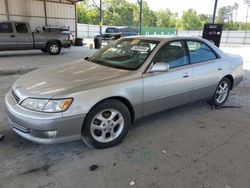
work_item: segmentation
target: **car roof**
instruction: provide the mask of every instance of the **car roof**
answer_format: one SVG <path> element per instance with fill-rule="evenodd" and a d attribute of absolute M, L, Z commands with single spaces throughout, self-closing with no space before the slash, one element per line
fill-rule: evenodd
<path fill-rule="evenodd" d="M 148 40 L 165 41 L 172 40 L 181 40 L 179 39 L 196 40 L 203 41 L 205 40 L 199 37 L 187 36 L 171 35 L 141 35 L 139 36 L 135 36 L 123 37 L 126 38 L 143 39 Z"/>
<path fill-rule="evenodd" d="M 0 23 L 23 23 L 28 24 L 28 22 L 22 21 L 1 21 Z"/>

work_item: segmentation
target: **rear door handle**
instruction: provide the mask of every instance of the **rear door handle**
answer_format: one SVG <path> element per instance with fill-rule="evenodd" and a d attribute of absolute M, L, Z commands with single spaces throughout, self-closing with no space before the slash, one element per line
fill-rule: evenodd
<path fill-rule="evenodd" d="M 184 73 L 183 76 L 183 78 L 188 78 L 189 76 L 189 74 L 188 73 Z"/>
<path fill-rule="evenodd" d="M 14 35 L 10 35 L 11 38 L 14 38 L 16 36 Z"/>
<path fill-rule="evenodd" d="M 220 67 L 216 70 L 221 71 L 223 69 Z"/>

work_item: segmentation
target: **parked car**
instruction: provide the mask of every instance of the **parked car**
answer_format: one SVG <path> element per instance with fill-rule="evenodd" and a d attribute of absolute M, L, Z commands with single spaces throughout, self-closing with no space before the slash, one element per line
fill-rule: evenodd
<path fill-rule="evenodd" d="M 118 39 L 122 37 L 122 34 L 118 28 L 114 27 L 107 27 L 102 30 L 102 34 L 98 34 L 100 33 L 94 35 L 94 41 L 95 47 L 96 49 L 100 49 L 102 45 L 106 45 L 113 41 Z"/>
<path fill-rule="evenodd" d="M 132 27 L 124 26 L 122 27 L 120 27 L 118 28 L 123 37 L 131 36 L 135 36 L 138 35 L 138 30 Z"/>
<path fill-rule="evenodd" d="M 70 36 L 70 40 L 73 41 L 75 37 L 73 33 L 71 32 L 69 27 L 52 26 L 45 26 L 40 29 L 44 32 L 57 33 L 64 33 L 69 35 Z"/>
<path fill-rule="evenodd" d="M 20 22 L 13 21 L 9 22 L 0 22 L 0 51 L 11 50 L 23 50 L 40 49 L 44 52 L 48 52 L 52 55 L 56 55 L 60 53 L 62 47 L 63 48 L 68 48 L 71 46 L 70 35 L 67 33 L 50 33 L 46 32 L 42 33 L 38 32 L 31 32 L 31 30 L 29 24 L 25 22 Z"/>
<path fill-rule="evenodd" d="M 146 116 L 162 111 L 199 100 L 209 100 L 214 106 L 220 106 L 225 103 L 231 90 L 237 86 L 243 79 L 243 62 L 240 56 L 226 54 L 207 40 L 191 37 L 178 37 L 138 36 L 136 37 L 122 38 L 96 52 L 93 56 L 74 62 L 42 68 L 29 73 L 19 78 L 13 85 L 11 89 L 5 96 L 5 101 L 9 122 L 13 130 L 21 136 L 31 141 L 44 144 L 57 143 L 81 139 L 89 146 L 97 148 L 105 148 L 113 146 L 122 141 L 134 122 Z"/>

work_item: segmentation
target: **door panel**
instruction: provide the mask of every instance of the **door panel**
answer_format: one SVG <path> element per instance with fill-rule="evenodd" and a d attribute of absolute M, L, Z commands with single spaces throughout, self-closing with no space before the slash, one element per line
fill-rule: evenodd
<path fill-rule="evenodd" d="M 15 32 L 16 44 L 16 48 L 19 49 L 32 49 L 33 47 L 33 38 L 32 34 L 29 30 L 28 26 L 24 23 L 15 23 L 15 27 L 16 33 Z"/>
<path fill-rule="evenodd" d="M 219 61 L 217 60 L 212 60 L 214 61 L 210 61 L 193 65 L 193 86 L 192 101 L 200 100 L 202 99 L 211 98 L 213 95 L 215 91 L 216 87 L 219 82 L 221 77 L 222 77 L 222 71 L 218 70 L 219 68 Z"/>
<path fill-rule="evenodd" d="M 216 87 L 220 80 L 223 74 L 222 70 L 221 61 L 212 50 L 212 49 L 208 47 L 205 43 L 198 41 L 187 41 L 187 45 L 189 49 L 190 53 L 190 57 L 191 63 L 193 67 L 193 83 L 192 101 L 193 101 L 210 98 L 212 97 L 215 91 Z"/>
<path fill-rule="evenodd" d="M 1 49 L 6 50 L 11 50 L 16 48 L 16 41 L 12 26 L 12 24 L 10 23 L 0 23 L 0 51 Z"/>
<path fill-rule="evenodd" d="M 176 68 L 163 73 L 148 73 L 143 76 L 144 91 L 143 102 L 143 115 L 145 116 L 161 111 L 175 107 L 181 105 L 191 102 L 192 75 L 192 65 L 187 65 L 185 66 Z"/>
<path fill-rule="evenodd" d="M 188 59 L 188 55 L 186 47 L 185 42 L 181 40 L 177 41 L 172 41 L 165 44 L 157 53 L 153 59 L 151 67 L 149 69 L 157 62 L 163 63 L 167 63 L 171 69 L 165 72 L 161 72 L 147 73 L 143 75 L 144 92 L 143 99 L 143 114 L 144 116 L 175 107 L 184 104 L 191 102 L 192 77 L 192 67 L 189 63 Z"/>

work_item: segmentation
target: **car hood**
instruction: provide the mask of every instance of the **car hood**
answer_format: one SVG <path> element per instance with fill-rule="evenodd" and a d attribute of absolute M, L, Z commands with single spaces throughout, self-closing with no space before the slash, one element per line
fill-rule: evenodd
<path fill-rule="evenodd" d="M 93 88 L 107 84 L 110 84 L 119 81 L 119 78 L 123 79 L 128 76 L 132 73 L 131 71 L 113 68 L 97 64 L 83 60 L 79 60 L 74 62 L 66 63 L 59 65 L 55 65 L 33 71 L 21 77 L 14 83 L 12 88 L 15 92 L 20 98 L 33 97 L 49 98 L 59 94 L 75 92 Z"/>

